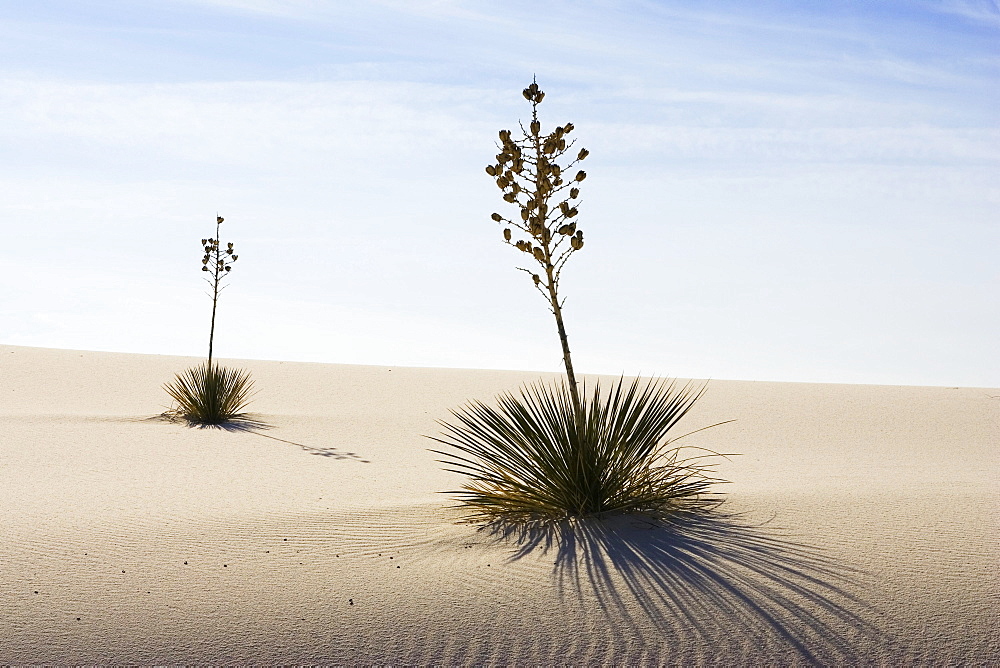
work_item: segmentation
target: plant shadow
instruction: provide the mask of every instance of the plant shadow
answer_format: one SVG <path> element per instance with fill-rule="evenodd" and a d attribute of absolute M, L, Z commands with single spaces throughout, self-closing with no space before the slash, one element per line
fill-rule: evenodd
<path fill-rule="evenodd" d="M 327 448 L 312 446 L 281 438 L 264 433 L 275 428 L 272 424 L 265 422 L 260 416 L 250 413 L 245 413 L 236 415 L 224 422 L 216 424 L 209 424 L 193 422 L 168 411 L 146 419 L 150 421 L 161 421 L 183 424 L 189 428 L 198 429 L 217 429 L 229 432 L 249 433 L 261 437 L 296 446 L 310 454 L 340 460 L 352 460 L 361 463 L 372 463 L 355 452 L 344 451 L 334 447 Z"/>
<path fill-rule="evenodd" d="M 660 628 L 686 629 L 706 640 L 739 636 L 739 641 L 759 648 L 777 642 L 798 659 L 820 664 L 864 662 L 859 647 L 884 646 L 889 638 L 871 621 L 879 615 L 860 595 L 862 572 L 845 565 L 816 548 L 785 539 L 773 528 L 749 523 L 740 516 L 709 509 L 697 509 L 660 517 L 634 514 L 556 522 L 493 521 L 480 529 L 494 540 L 516 547 L 511 560 L 521 559 L 536 551 L 555 554 L 553 573 L 560 593 L 574 592 L 580 601 L 593 596 L 606 613 L 616 611 L 635 626 L 637 614 L 644 615 Z"/>

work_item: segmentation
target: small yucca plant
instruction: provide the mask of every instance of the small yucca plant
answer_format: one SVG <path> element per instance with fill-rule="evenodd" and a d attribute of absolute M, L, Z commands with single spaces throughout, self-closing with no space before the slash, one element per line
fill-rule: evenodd
<path fill-rule="evenodd" d="M 455 493 L 471 516 L 487 519 L 560 519 L 623 512 L 666 513 L 717 502 L 707 494 L 711 483 L 710 467 L 698 463 L 704 456 L 682 459 L 666 437 L 668 432 L 690 409 L 705 389 L 658 379 L 646 381 L 636 379 L 627 385 L 621 378 L 608 392 L 602 392 L 598 382 L 589 398 L 583 388 L 582 414 L 576 411 L 574 399 L 563 381 L 554 388 L 540 383 L 523 387 L 519 397 L 509 393 L 500 396 L 495 408 L 476 401 L 453 413 L 456 423 L 440 422 L 446 430 L 442 438 L 431 437 L 460 453 L 438 451 L 449 470 L 467 475 L 471 480 Z"/>
<path fill-rule="evenodd" d="M 164 387 L 176 403 L 175 414 L 191 422 L 202 424 L 221 424 L 243 416 L 243 411 L 249 403 L 252 391 L 253 382 L 248 371 L 224 367 L 209 362 L 205 362 L 175 375 L 174 382 Z"/>
<path fill-rule="evenodd" d="M 222 424 L 243 415 L 242 411 L 248 405 L 253 384 L 248 371 L 228 368 L 213 363 L 214 335 L 218 300 L 221 292 L 226 286 L 222 284 L 222 279 L 230 273 L 233 264 L 238 259 L 232 242 L 223 250 L 221 245 L 219 231 L 224 218 L 217 216 L 215 237 L 201 240 L 204 253 L 201 270 L 210 274 L 206 279 L 212 290 L 212 311 L 207 362 L 175 375 L 174 381 L 163 387 L 177 404 L 168 413 L 198 424 Z"/>

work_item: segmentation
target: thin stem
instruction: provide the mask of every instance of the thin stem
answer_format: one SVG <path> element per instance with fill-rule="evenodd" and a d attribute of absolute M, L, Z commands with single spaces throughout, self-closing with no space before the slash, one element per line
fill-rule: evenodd
<path fill-rule="evenodd" d="M 211 368 L 213 353 L 214 334 L 219 286 L 220 274 L 219 260 L 220 236 L 220 224 L 218 215 L 217 222 L 216 235 L 213 245 L 214 250 L 213 267 L 213 280 L 212 284 L 213 290 L 213 301 L 210 332 L 210 336 L 208 358 L 208 367 Z"/>
<path fill-rule="evenodd" d="M 555 318 L 563 354 L 563 360 L 571 395 L 577 415 L 582 417 L 582 405 L 579 395 L 573 367 L 568 339 L 563 319 L 562 309 L 557 292 L 557 280 L 553 270 L 551 247 L 551 237 L 544 232 L 540 240 L 544 255 L 544 267 L 546 274 L 546 280 L 552 312 Z M 545 176 L 536 168 L 535 173 L 535 188 L 536 198 L 547 207 L 550 194 L 543 195 L 541 183 Z M 542 152 L 538 132 L 532 132 L 531 140 L 535 151 L 535 164 L 542 162 Z M 537 113 L 538 101 L 532 100 L 532 126 L 538 122 Z M 548 226 L 544 218 L 548 216 L 548 208 L 545 215 L 539 217 L 543 230 L 547 230 Z"/>

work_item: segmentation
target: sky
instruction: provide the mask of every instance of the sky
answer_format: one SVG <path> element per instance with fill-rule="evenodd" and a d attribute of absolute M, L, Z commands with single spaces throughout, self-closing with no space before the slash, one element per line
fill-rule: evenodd
<path fill-rule="evenodd" d="M 577 372 L 726 379 L 990 387 L 1000 386 L 1000 18 L 996 0 L 832 0 L 823 2 L 607 0 L 358 0 L 41 0 L 0 5 L 0 344 L 160 354 L 207 355 L 211 303 L 203 280 L 200 239 L 213 235 L 216 214 L 239 256 L 219 303 L 215 356 L 360 364 L 557 371 L 563 363 L 554 320 L 489 214 L 515 215 L 483 168 L 495 160 L 497 132 L 531 116 L 521 91 L 535 76 L 546 97 L 539 109 L 543 130 L 572 121 L 579 146 L 589 149 L 577 220 L 587 242 L 562 273 L 566 326 Z"/>

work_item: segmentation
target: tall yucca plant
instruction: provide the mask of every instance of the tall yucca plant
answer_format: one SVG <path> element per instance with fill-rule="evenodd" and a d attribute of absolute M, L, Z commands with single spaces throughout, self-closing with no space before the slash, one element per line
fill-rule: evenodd
<path fill-rule="evenodd" d="M 571 122 L 544 134 L 537 111 L 545 95 L 534 81 L 522 93 L 533 109 L 530 122 L 516 139 L 509 130 L 500 130 L 496 162 L 485 167 L 508 203 L 517 207 L 517 215 L 510 218 L 494 212 L 491 219 L 504 225 L 503 241 L 529 256 L 532 266 L 518 268 L 528 273 L 555 318 L 567 380 L 554 387 L 538 384 L 522 388 L 520 395 L 502 394 L 495 408 L 476 401 L 453 413 L 454 422 L 441 422 L 445 434 L 432 438 L 454 450 L 438 451 L 449 470 L 467 475 L 471 479 L 456 495 L 473 516 L 517 518 L 531 517 L 560 518 L 637 511 L 660 512 L 704 502 L 713 479 L 699 457 L 683 459 L 666 435 L 700 397 L 705 388 L 679 387 L 663 380 L 634 381 L 626 387 L 623 378 L 605 394 L 598 385 L 589 398 L 577 383 L 563 316 L 564 301 L 559 292 L 561 274 L 569 258 L 584 247 L 583 234 L 576 220 L 579 185 L 587 176 L 583 170 L 572 171 L 589 155 L 585 148 L 571 154 L 575 142 L 566 139 L 575 128 Z"/>
<path fill-rule="evenodd" d="M 232 242 L 228 243 L 224 250 L 221 244 L 219 231 L 224 219 L 217 215 L 215 237 L 200 240 L 204 252 L 201 269 L 210 275 L 205 279 L 211 288 L 212 308 L 207 362 L 175 375 L 175 380 L 163 387 L 178 406 L 170 412 L 193 423 L 204 424 L 221 424 L 241 415 L 243 410 L 249 403 L 253 382 L 248 371 L 223 367 L 213 362 L 214 337 L 218 302 L 220 294 L 225 288 L 223 281 L 238 258 Z"/>

